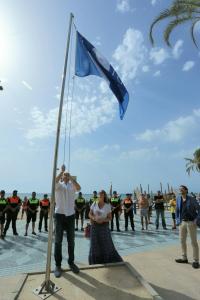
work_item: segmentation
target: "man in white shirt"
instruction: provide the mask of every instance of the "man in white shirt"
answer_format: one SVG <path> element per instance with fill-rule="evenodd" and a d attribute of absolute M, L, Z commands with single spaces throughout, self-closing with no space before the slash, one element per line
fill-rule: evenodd
<path fill-rule="evenodd" d="M 80 191 L 81 187 L 73 177 L 69 173 L 65 172 L 65 167 L 66 166 L 62 165 L 60 174 L 56 178 L 55 198 L 56 202 L 55 207 L 55 244 L 54 255 L 56 266 L 54 273 L 57 278 L 61 276 L 62 271 L 61 267 L 62 259 L 62 246 L 63 234 L 65 230 L 67 234 L 68 250 L 68 263 L 70 268 L 73 272 L 77 274 L 79 273 L 79 269 L 74 263 L 74 258 L 75 222 L 75 213 L 74 209 L 75 193 Z"/>

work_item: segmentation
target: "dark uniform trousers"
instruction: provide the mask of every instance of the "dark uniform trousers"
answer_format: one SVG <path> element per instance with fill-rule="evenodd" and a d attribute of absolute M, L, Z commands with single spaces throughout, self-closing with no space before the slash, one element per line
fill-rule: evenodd
<path fill-rule="evenodd" d="M 66 216 L 63 214 L 57 214 L 57 213 L 54 215 L 55 219 L 55 241 L 54 256 L 56 264 L 56 266 L 60 267 L 62 262 L 62 246 L 63 234 L 65 230 L 67 234 L 68 250 L 68 263 L 69 265 L 73 263 L 74 263 L 74 249 L 75 241 L 74 243 L 75 237 L 75 216 L 74 214 L 70 216 Z"/>
<path fill-rule="evenodd" d="M 47 232 L 48 228 L 48 224 L 47 226 L 48 218 L 48 210 L 45 210 L 41 209 L 40 212 L 39 227 L 38 227 L 40 231 L 42 229 L 42 225 L 43 219 L 44 218 L 45 225 L 45 229 Z"/>
<path fill-rule="evenodd" d="M 114 215 L 116 219 L 116 226 L 118 231 L 119 229 L 119 209 L 116 209 L 112 211 L 111 227 L 111 230 L 113 230 L 113 226 L 114 220 L 113 222 L 114 219 Z"/>
<path fill-rule="evenodd" d="M 4 230 L 5 234 L 8 229 L 10 225 L 11 220 L 12 222 L 13 235 L 14 234 L 18 233 L 17 232 L 16 227 L 16 223 L 18 212 L 18 210 L 14 212 L 9 211 L 8 213 L 7 211 L 7 217 L 5 226 Z"/>
<path fill-rule="evenodd" d="M 130 218 L 131 227 L 134 231 L 134 227 L 133 214 L 133 209 L 132 209 L 128 212 L 124 212 L 125 224 L 125 228 L 128 228 L 128 218 Z"/>

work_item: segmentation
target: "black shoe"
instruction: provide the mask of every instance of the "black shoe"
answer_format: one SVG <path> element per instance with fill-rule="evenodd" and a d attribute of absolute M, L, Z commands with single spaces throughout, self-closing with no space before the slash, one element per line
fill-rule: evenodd
<path fill-rule="evenodd" d="M 77 228 L 76 226 L 75 231 L 78 231 L 78 227 Z"/>
<path fill-rule="evenodd" d="M 27 236 L 29 234 L 25 233 L 24 236 Z"/>
<path fill-rule="evenodd" d="M 13 235 L 17 236 L 20 235 L 16 232 L 14 232 Z"/>
<path fill-rule="evenodd" d="M 199 262 L 193 262 L 192 265 L 193 268 L 198 269 L 199 267 Z"/>
<path fill-rule="evenodd" d="M 128 231 L 128 228 L 125 228 L 125 231 Z"/>
<path fill-rule="evenodd" d="M 39 229 L 38 230 L 41 234 L 41 229 Z"/>
<path fill-rule="evenodd" d="M 55 277 L 57 278 L 61 277 L 62 271 L 61 267 L 56 266 L 54 272 Z"/>
<path fill-rule="evenodd" d="M 32 235 L 36 235 L 36 234 L 33 230 Z"/>
<path fill-rule="evenodd" d="M 135 231 L 134 227 L 133 229 L 132 227 L 132 231 Z"/>
<path fill-rule="evenodd" d="M 2 234 L 1 237 L 2 240 L 4 240 L 4 234 Z"/>
<path fill-rule="evenodd" d="M 48 232 L 48 229 L 45 229 L 45 232 Z"/>
<path fill-rule="evenodd" d="M 162 228 L 165 230 L 168 230 L 167 227 Z"/>
<path fill-rule="evenodd" d="M 156 230 L 160 229 L 158 228 L 160 227 L 156 226 Z"/>
<path fill-rule="evenodd" d="M 188 263 L 188 259 L 183 259 L 179 258 L 181 259 L 176 259 L 174 260 L 178 263 L 186 263 L 187 264 Z"/>
<path fill-rule="evenodd" d="M 73 263 L 68 265 L 70 266 L 69 267 L 73 273 L 78 274 L 80 271 L 78 267 L 78 266 Z"/>
<path fill-rule="evenodd" d="M 121 230 L 119 229 L 117 229 L 117 232 L 121 232 Z"/>

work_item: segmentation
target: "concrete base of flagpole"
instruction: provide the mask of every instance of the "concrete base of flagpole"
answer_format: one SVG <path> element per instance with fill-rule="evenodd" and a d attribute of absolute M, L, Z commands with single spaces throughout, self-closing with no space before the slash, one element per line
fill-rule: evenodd
<path fill-rule="evenodd" d="M 99 300 L 104 299 L 119 300 L 124 299 L 128 300 L 135 299 L 143 299 L 147 300 L 152 299 L 162 299 L 158 294 L 129 263 L 124 262 L 122 263 L 81 267 L 78 275 L 73 274 L 69 269 L 64 270 L 60 278 L 53 278 L 56 288 L 58 284 L 62 289 L 57 290 L 55 294 L 51 293 L 42 295 L 50 298 L 51 299 L 70 300 L 86 300 L 97 299 Z M 38 296 L 43 299 L 40 295 L 36 295 L 33 291 L 35 292 L 35 286 L 39 286 L 44 279 L 44 273 L 29 273 L 24 279 L 24 281 L 19 289 L 18 293 L 13 300 L 34 300 L 38 299 Z M 38 289 L 41 289 L 41 285 Z"/>
<path fill-rule="evenodd" d="M 39 287 L 38 287 L 33 290 L 33 293 L 39 297 L 44 300 L 51 296 L 60 290 L 61 288 L 56 285 L 55 283 L 50 280 L 47 282 L 44 281 Z"/>

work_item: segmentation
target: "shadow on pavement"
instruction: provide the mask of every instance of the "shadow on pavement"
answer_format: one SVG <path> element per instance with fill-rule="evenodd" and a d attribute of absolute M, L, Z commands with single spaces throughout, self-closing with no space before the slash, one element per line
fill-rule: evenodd
<path fill-rule="evenodd" d="M 193 298 L 183 294 L 175 291 L 173 290 L 162 288 L 152 284 L 151 285 L 158 293 L 162 298 L 163 296 L 163 299 L 167 300 L 171 299 L 172 300 L 197 300 L 200 298 Z"/>
<path fill-rule="evenodd" d="M 81 272 L 80 273 L 77 277 L 75 277 L 68 273 L 63 273 L 63 277 L 70 282 L 75 286 L 82 290 L 91 297 L 97 300 L 108 299 L 112 300 L 110 299 L 136 300 L 144 300 L 144 298 L 139 297 L 127 292 L 123 291 L 116 287 L 112 287 L 103 283 L 99 281 L 93 277 L 85 273 Z M 66 300 L 58 295 L 57 295 L 56 299 L 62 300 Z M 88 282 L 84 282 L 78 278 L 83 279 Z"/>

